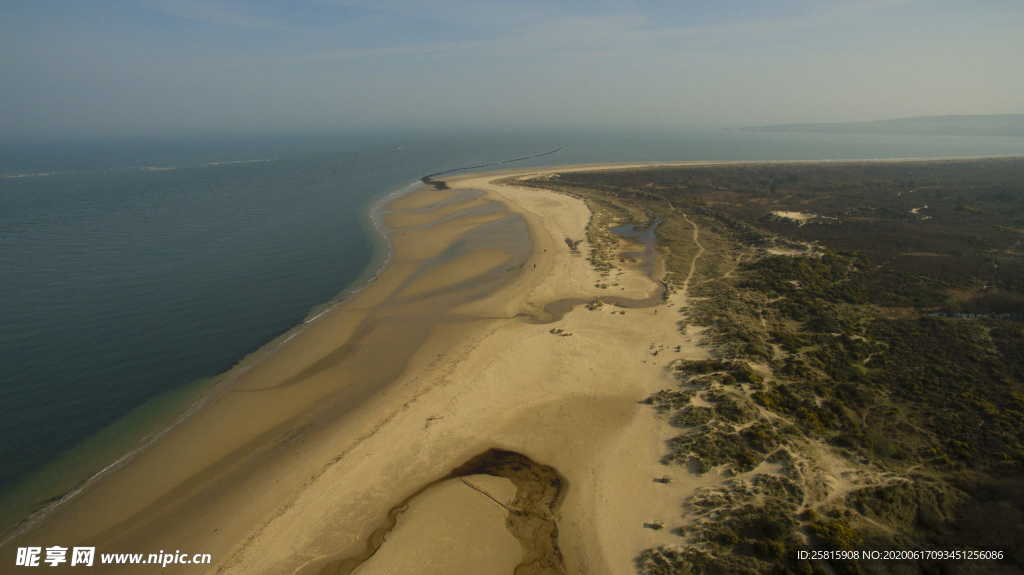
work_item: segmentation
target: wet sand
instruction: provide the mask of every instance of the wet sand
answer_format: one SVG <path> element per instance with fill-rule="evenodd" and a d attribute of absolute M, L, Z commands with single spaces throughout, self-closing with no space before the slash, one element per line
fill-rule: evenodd
<path fill-rule="evenodd" d="M 397 573 L 414 573 L 424 575 L 448 575 L 452 573 L 511 573 L 523 558 L 518 542 L 504 524 L 516 487 L 510 480 L 489 475 L 475 475 L 449 479 L 430 488 L 415 498 L 403 509 L 395 527 L 388 535 L 385 543 L 354 572 L 363 575 L 385 575 Z"/>
<path fill-rule="evenodd" d="M 451 190 L 425 188 L 391 202 L 382 216 L 394 249 L 388 266 L 368 288 L 250 357 L 223 376 L 202 409 L 122 467 L 107 475 L 34 527 L 3 546 L 3 554 L 23 545 L 95 545 L 99 552 L 156 552 L 162 549 L 214 554 L 209 573 L 373 573 L 404 565 L 434 565 L 449 572 L 478 572 L 481 547 L 510 571 L 518 561 L 522 573 L 630 573 L 634 556 L 642 549 L 676 540 L 670 532 L 681 496 L 700 482 L 683 471 L 657 464 L 671 430 L 638 401 L 668 385 L 665 364 L 678 357 L 703 357 L 697 334 L 681 335 L 676 327 L 685 292 L 662 299 L 659 283 L 638 269 L 626 269 L 617 303 L 590 310 L 577 304 L 610 296 L 585 258 L 588 209 L 579 198 L 500 183 L 503 173 L 446 178 Z M 478 475 L 505 477 L 516 485 L 514 497 L 500 480 L 495 493 L 515 514 L 473 498 L 460 478 Z M 496 449 L 522 459 L 513 464 L 479 463 L 481 455 Z M 202 568 L 172 565 L 161 572 L 205 572 Z M 583 239 L 577 253 L 569 250 L 564 238 Z M 643 528 L 650 521 L 664 521 L 664 531 Z M 671 490 L 652 479 L 665 476 L 673 477 Z M 428 538 L 446 534 L 445 545 L 431 545 Z M 438 507 L 460 508 L 446 515 Z"/>

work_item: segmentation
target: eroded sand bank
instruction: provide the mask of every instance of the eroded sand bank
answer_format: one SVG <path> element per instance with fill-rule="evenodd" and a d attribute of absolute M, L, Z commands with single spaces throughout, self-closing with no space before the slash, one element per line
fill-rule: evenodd
<path fill-rule="evenodd" d="M 414 565 L 413 557 L 442 568 L 478 572 L 479 548 L 491 548 L 502 573 L 518 562 L 522 573 L 628 573 L 639 550 L 677 539 L 671 532 L 681 498 L 704 480 L 658 463 L 670 431 L 640 400 L 667 386 L 665 366 L 673 359 L 703 357 L 703 351 L 676 327 L 686 290 L 660 301 L 657 281 L 629 268 L 612 296 L 658 302 L 641 308 L 575 306 L 552 317 L 551 302 L 592 300 L 610 295 L 585 257 L 588 208 L 578 198 L 499 182 L 506 173 L 449 178 L 450 190 L 423 189 L 392 202 L 385 216 L 394 250 L 392 260 L 374 284 L 279 343 L 268 346 L 226 374 L 205 407 L 150 448 L 55 511 L 39 525 L 5 545 L 96 545 L 99 551 L 155 552 L 163 549 L 214 554 L 213 573 L 378 573 L 385 566 Z M 493 449 L 524 459 L 491 487 L 512 512 L 470 497 L 460 477 L 502 474 L 478 462 Z M 427 539 L 449 528 L 452 536 L 446 545 L 431 546 Z M 446 502 L 466 509 L 445 519 L 437 508 Z M 511 538 L 494 527 L 504 516 Z M 584 241 L 575 251 L 568 248 L 565 238 Z M 645 529 L 644 523 L 661 521 L 666 529 Z M 163 569 L 195 573 L 194 566 Z M 653 478 L 671 477 L 671 489 Z M 466 557 L 450 557 L 462 546 Z"/>

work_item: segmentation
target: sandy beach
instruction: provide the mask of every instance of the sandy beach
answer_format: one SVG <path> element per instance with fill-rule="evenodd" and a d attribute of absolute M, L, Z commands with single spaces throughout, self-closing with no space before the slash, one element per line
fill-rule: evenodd
<path fill-rule="evenodd" d="M 0 21 L 7 44 L 0 128 L 0 575 L 53 569 L 96 574 L 227 575 L 672 575 L 1022 573 L 1024 561 L 1024 79 L 1011 71 L 1024 49 L 1024 1 L 959 2 L 835 1 L 734 6 L 720 2 L 449 3 L 244 0 L 99 2 L 13 2 Z"/>
<path fill-rule="evenodd" d="M 687 305 L 685 288 L 662 301 L 657 280 L 624 263 L 613 288 L 598 289 L 601 278 L 586 259 L 587 205 L 576 197 L 513 185 L 507 178 L 565 171 L 555 168 L 448 177 L 449 189 L 423 188 L 390 202 L 381 213 L 394 251 L 388 265 L 369 287 L 249 357 L 223 376 L 203 408 L 120 468 L 111 472 L 4 546 L 95 545 L 98 552 L 155 552 L 163 550 L 213 554 L 212 566 L 170 566 L 159 571 L 229 573 L 478 573 L 485 563 L 494 572 L 541 573 L 627 573 L 641 549 L 674 542 L 678 503 L 685 493 L 717 478 L 658 464 L 670 428 L 639 400 L 666 386 L 666 365 L 675 358 L 704 358 L 698 333 L 678 333 L 679 310 Z M 591 301 L 609 297 L 658 303 L 647 307 L 560 306 L 552 303 Z M 664 522 L 665 530 L 646 529 L 652 522 Z M 671 489 L 653 478 L 671 476 Z M 570 251 L 566 238 L 584 242 Z"/>

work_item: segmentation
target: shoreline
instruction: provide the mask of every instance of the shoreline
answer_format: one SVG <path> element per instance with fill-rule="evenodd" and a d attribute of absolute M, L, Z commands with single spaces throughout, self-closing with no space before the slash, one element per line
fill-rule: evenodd
<path fill-rule="evenodd" d="M 365 268 L 349 286 L 341 290 L 337 295 L 326 301 L 313 306 L 301 323 L 291 328 L 282 335 L 287 335 L 294 329 L 310 323 L 329 311 L 334 307 L 365 289 L 376 280 L 390 262 L 392 246 L 385 226 L 380 215 L 385 205 L 402 197 L 415 192 L 420 182 L 414 181 L 406 184 L 374 200 L 368 208 L 365 219 L 367 232 L 372 236 L 373 254 L 369 262 Z"/>
<path fill-rule="evenodd" d="M 0 547 L 30 530 L 62 506 L 74 499 L 106 475 L 130 463 L 134 458 L 201 409 L 222 384 L 229 384 L 225 377 L 236 370 L 247 371 L 252 367 L 248 364 L 255 356 L 270 354 L 294 338 L 307 326 L 371 285 L 388 265 L 391 257 L 391 243 L 379 213 L 387 203 L 416 191 L 420 183 L 414 180 L 372 201 L 366 213 L 365 226 L 372 239 L 374 254 L 364 270 L 350 285 L 328 300 L 313 306 L 300 322 L 241 357 L 226 371 L 170 390 L 152 398 L 126 414 L 107 427 L 102 429 L 21 480 L 11 488 L 9 497 L 13 498 L 29 487 L 28 483 L 41 475 L 46 476 L 54 466 L 61 467 L 67 459 L 76 457 L 80 451 L 133 417 L 137 412 L 151 409 L 162 410 L 164 402 L 176 400 L 177 396 L 184 393 L 194 397 L 184 407 L 163 413 L 163 417 L 171 419 L 171 423 L 164 425 L 149 425 L 147 421 L 138 424 L 149 429 L 132 439 L 126 451 L 122 451 L 112 461 L 108 459 L 99 466 L 66 489 L 35 501 L 28 515 L 11 516 L 11 522 L 0 526 Z M 247 162 L 262 162 L 274 160 L 255 160 Z"/>
<path fill-rule="evenodd" d="M 471 172 L 455 174 L 444 178 L 444 182 L 457 182 L 467 178 L 489 176 L 533 176 L 564 172 L 609 171 L 624 169 L 667 168 L 680 167 L 710 167 L 733 166 L 737 167 L 752 166 L 792 165 L 875 164 L 969 162 L 975 161 L 1024 159 L 1024 153 L 1017 154 L 966 156 L 911 156 L 903 157 L 812 159 L 808 160 L 692 160 L 636 162 L 608 162 L 553 165 L 528 168 L 513 168 L 483 172 Z"/>
<path fill-rule="evenodd" d="M 486 372 L 490 365 L 484 360 L 496 357 L 507 357 L 509 352 L 502 350 L 501 341 L 506 345 L 514 342 L 530 340 L 537 337 L 547 337 L 546 346 L 551 338 L 560 343 L 575 343 L 575 338 L 553 338 L 544 335 L 544 325 L 528 325 L 515 319 L 519 313 L 536 314 L 543 309 L 544 302 L 556 301 L 560 298 L 570 298 L 582 299 L 599 296 L 602 292 L 595 292 L 587 286 L 587 281 L 594 279 L 588 273 L 585 260 L 581 266 L 578 261 L 560 254 L 558 259 L 553 255 L 561 239 L 554 236 L 553 230 L 579 230 L 579 201 L 567 197 L 553 200 L 546 195 L 558 195 L 553 192 L 519 189 L 513 194 L 511 186 L 497 182 L 497 180 L 520 175 L 542 175 L 570 171 L 605 170 L 672 166 L 693 167 L 729 165 L 843 163 L 941 162 L 952 161 L 968 161 L 982 159 L 1004 159 L 1012 156 L 978 158 L 906 158 L 900 159 L 807 161 L 755 162 L 664 162 L 558 166 L 538 168 L 521 168 L 495 172 L 462 174 L 444 178 L 447 187 L 443 189 L 424 190 L 414 185 L 406 186 L 408 191 L 393 197 L 394 193 L 375 203 L 374 212 L 381 206 L 422 194 L 428 208 L 431 204 L 429 200 L 458 189 L 476 189 L 483 188 L 488 197 L 503 202 L 508 211 L 520 213 L 527 222 L 534 248 L 523 266 L 540 265 L 542 269 L 537 275 L 541 277 L 526 281 L 521 275 L 511 279 L 509 283 L 502 285 L 497 295 L 485 295 L 458 302 L 453 307 L 463 317 L 486 318 L 470 320 L 464 325 L 447 326 L 439 330 L 447 333 L 444 341 L 437 340 L 436 334 L 430 335 L 421 346 L 414 350 L 408 365 L 403 368 L 394 383 L 388 385 L 386 390 L 374 390 L 372 395 L 360 399 L 365 402 L 354 408 L 358 413 L 351 415 L 347 412 L 341 416 L 355 420 L 360 419 L 372 420 L 384 413 L 389 414 L 380 427 L 363 426 L 363 430 L 369 429 L 373 432 L 364 438 L 367 442 L 379 435 L 389 433 L 392 439 L 404 437 L 399 431 L 411 432 L 419 428 L 405 420 L 404 427 L 395 424 L 395 431 L 388 431 L 387 426 L 393 424 L 395 419 L 407 419 L 412 416 L 403 415 L 402 411 L 395 411 L 394 405 L 403 405 L 401 401 L 387 401 L 404 398 L 415 403 L 425 396 L 435 392 L 442 393 L 448 388 L 450 393 L 443 398 L 458 405 L 457 391 L 473 392 L 466 385 L 470 374 Z M 214 555 L 219 559 L 230 559 L 227 565 L 215 563 L 218 567 L 237 572 L 274 572 L 272 565 L 280 567 L 286 564 L 294 566 L 300 565 L 294 556 L 284 557 L 285 542 L 295 543 L 296 539 L 287 537 L 287 526 L 295 526 L 302 516 L 299 510 L 311 511 L 314 500 L 330 495 L 337 497 L 339 488 L 332 489 L 324 476 L 330 474 L 343 476 L 356 471 L 342 471 L 337 463 L 344 461 L 355 450 L 360 448 L 361 442 L 340 454 L 338 460 L 332 460 L 334 456 L 323 458 L 322 454 L 308 458 L 329 462 L 320 466 L 313 466 L 321 471 L 315 478 L 298 482 L 299 486 L 291 491 L 292 502 L 283 512 L 276 507 L 264 508 L 265 515 L 250 525 L 236 525 L 236 533 L 247 533 L 247 543 L 239 547 L 237 542 L 226 545 L 227 553 Z M 202 395 L 206 400 L 176 423 L 143 447 L 148 449 L 159 440 L 174 432 L 176 428 L 195 415 L 210 403 L 215 403 L 220 397 L 234 390 L 225 389 L 252 370 L 258 370 L 265 361 L 273 361 L 275 354 L 280 354 L 287 344 L 313 330 L 321 324 L 321 318 L 327 319 L 336 314 L 346 314 L 345 304 L 362 297 L 367 297 L 371 300 L 366 307 L 380 306 L 382 301 L 373 301 L 377 296 L 373 294 L 366 295 L 389 270 L 399 268 L 406 264 L 393 258 L 391 236 L 383 234 L 388 243 L 385 257 L 361 288 L 325 305 L 325 309 L 309 317 L 239 361 L 232 369 L 218 377 L 218 381 Z M 515 447 L 516 451 L 545 464 L 552 464 L 561 471 L 566 464 L 551 459 L 560 459 L 557 450 L 534 437 L 514 438 L 523 424 L 500 420 L 507 424 L 505 428 L 498 428 L 502 432 L 496 432 L 489 422 L 474 420 L 476 427 L 468 426 L 478 431 L 468 434 L 475 439 L 470 447 L 478 447 L 484 444 L 500 443 L 499 447 Z M 657 430 L 649 421 L 635 422 L 636 417 L 642 418 L 635 413 L 623 414 L 629 410 L 625 406 L 633 397 L 633 388 L 614 388 L 616 400 L 608 405 L 592 405 L 587 413 L 606 413 L 629 422 L 622 424 L 632 433 L 630 437 L 644 438 L 637 430 L 643 429 L 657 438 Z M 588 516 L 584 502 L 573 499 L 569 504 L 572 509 L 567 520 L 572 526 L 562 530 L 576 531 L 575 541 L 585 541 L 588 534 L 596 540 L 601 540 L 600 526 L 607 518 Z M 612 345 L 602 339 L 601 329 L 611 325 L 615 318 L 606 317 L 607 312 L 598 312 L 602 316 L 594 316 L 592 312 L 580 310 L 580 306 L 574 306 L 564 315 L 572 316 L 565 320 L 574 327 L 570 328 L 573 333 L 594 329 L 595 333 L 586 336 L 602 345 Z M 374 523 L 370 518 L 380 514 L 381 509 L 358 509 L 338 507 L 338 501 L 333 501 L 334 517 L 363 517 L 365 522 L 351 521 L 360 524 L 358 528 L 352 526 L 349 547 L 362 543 L 365 537 L 365 525 Z M 595 568 L 593 572 L 603 572 L 599 565 L 604 565 L 607 572 L 615 572 L 610 566 L 619 562 L 593 556 L 602 552 L 583 543 L 577 543 L 583 547 L 575 550 L 564 549 L 567 559 L 575 565 L 589 565 Z M 158 507 L 164 507 L 159 510 L 173 521 L 175 514 L 171 508 L 190 498 L 188 491 L 193 490 L 198 493 L 205 488 L 217 492 L 215 472 L 212 477 L 204 477 L 199 486 L 190 487 L 182 493 L 182 484 L 172 487 L 171 491 L 179 492 L 168 500 L 166 495 L 156 499 L 163 501 Z M 310 569 L 318 560 L 337 558 L 342 553 L 320 533 L 319 538 L 303 534 L 294 537 L 306 540 L 305 549 L 318 549 L 314 559 L 301 564 L 303 569 Z M 86 488 L 124 470 L 129 470 L 134 462 L 130 459 L 114 469 L 105 469 L 92 480 L 74 493 L 88 495 Z M 395 479 L 396 486 L 390 487 L 390 494 L 377 495 L 376 502 L 398 498 L 409 491 L 407 484 L 416 482 L 411 479 Z M 417 385 L 416 378 L 433 381 L 434 387 L 427 386 L 421 395 L 402 395 L 401 387 Z M 462 462 L 460 458 L 468 448 L 445 445 L 449 469 Z M 302 439 L 303 435 L 289 435 L 289 429 L 272 426 L 269 430 L 283 436 L 282 446 Z M 325 334 L 318 334 L 317 341 L 326 348 L 330 347 L 330 337 L 345 336 L 351 336 L 353 332 L 342 331 Z M 359 425 L 345 425 L 326 434 L 337 439 L 352 431 L 358 431 Z M 651 318 L 643 308 L 635 312 L 644 317 L 643 327 L 658 321 L 659 329 L 663 329 L 664 318 L 668 313 L 657 319 Z M 579 474 L 570 474 L 570 497 L 578 498 L 580 488 L 587 494 L 587 488 L 572 480 Z M 459 361 L 431 361 L 429 355 L 447 356 L 454 350 L 462 355 Z M 419 470 L 415 474 L 415 479 L 420 480 L 437 475 L 439 466 L 435 462 L 428 472 Z M 337 447 L 328 436 L 318 441 L 324 453 L 337 451 Z M 128 512 L 128 519 L 112 525 L 122 525 L 126 522 L 145 525 L 149 521 Z M 113 527 L 109 527 L 104 531 L 100 530 L 100 541 L 104 538 L 116 541 L 116 534 L 112 534 Z M 485 254 L 483 263 L 471 272 L 486 268 L 498 260 Z M 654 306 L 655 310 L 662 307 L 677 307 L 685 304 L 685 298 L 681 302 L 677 297 L 662 306 Z M 687 339 L 688 352 L 699 355 L 697 340 Z M 455 228 L 460 226 L 459 218 L 435 224 Z M 294 472 L 283 466 L 278 466 L 278 477 L 284 477 Z M 424 424 L 423 430 L 430 428 L 447 428 L 449 423 Z M 502 382 L 491 371 L 487 380 L 492 386 Z M 407 308 L 415 304 L 400 300 L 395 304 L 397 309 Z M 451 372 L 446 378 L 429 380 L 445 369 Z M 259 544 L 254 545 L 255 540 L 268 542 L 268 547 L 262 552 L 258 550 Z M 488 224 L 485 217 L 476 216 L 477 228 Z M 589 350 L 579 349 L 573 351 L 581 358 L 588 357 Z M 560 217 L 571 212 L 572 217 L 566 216 L 564 223 L 552 222 L 556 215 Z M 552 255 L 540 258 L 537 249 L 546 250 L 552 250 Z M 533 354 L 546 357 L 547 350 L 531 348 Z M 597 397 L 604 397 L 597 391 L 580 388 L 578 392 L 592 393 Z M 603 545 L 610 550 L 618 547 L 615 542 L 604 541 Z M 543 418 L 528 419 L 524 421 L 532 421 L 539 426 L 546 423 Z M 636 350 L 628 347 L 629 353 L 623 353 L 615 357 L 628 358 Z M 645 360 L 645 370 L 652 374 L 657 372 L 653 365 L 647 365 Z M 295 359 L 299 363 L 305 362 L 308 367 L 309 355 Z M 195 540 L 211 542 L 218 538 L 211 536 Z M 434 404 L 440 406 L 449 405 L 435 397 Z M 569 468 L 586 466 L 577 462 L 568 464 Z M 376 472 L 386 468 L 389 464 L 382 461 Z M 14 534 L 0 544 L 4 545 L 20 534 Z M 487 437 L 485 442 L 474 435 L 479 432 Z M 374 461 L 386 459 L 385 455 L 377 454 Z M 661 337 L 673 337 L 669 331 L 663 331 Z M 390 286 L 400 291 L 404 289 L 401 284 Z M 616 513 L 629 515 L 627 510 L 618 509 Z M 416 376 L 420 368 L 424 368 L 425 375 Z M 534 390 L 543 398 L 546 390 Z M 590 448 L 580 444 L 578 448 L 586 452 Z M 588 520 L 599 527 L 587 528 Z M 187 524 L 192 520 L 186 516 L 181 524 Z M 266 571 L 261 571 L 255 568 L 265 564 Z M 221 460 L 211 460 L 210 464 L 216 466 Z M 151 540 L 159 540 L 157 536 L 150 532 Z M 631 308 L 629 318 L 633 321 L 634 312 Z M 73 495 L 67 503 L 78 501 Z M 236 459 L 228 467 L 240 464 Z M 192 476 L 187 479 L 195 483 L 196 476 Z M 335 549 L 330 553 L 324 553 L 323 549 Z M 280 372 L 267 379 L 279 378 Z M 328 514 L 322 512 L 317 515 L 326 518 Z M 274 450 L 273 446 L 266 449 L 267 443 L 263 443 L 264 449 Z M 124 457 L 136 457 L 142 453 L 128 455 Z M 624 344 L 615 338 L 615 345 Z M 626 552 L 618 552 L 618 557 L 624 556 Z M 289 385 L 301 387 L 301 382 Z M 629 481 L 620 477 L 614 481 Z M 395 397 L 374 398 L 378 395 Z M 592 491 L 589 495 L 600 500 Z M 553 211 L 546 213 L 545 205 Z M 271 493 L 274 487 L 265 486 Z M 545 240 L 542 236 L 546 233 L 550 236 Z M 348 307 L 359 307 L 355 302 Z M 470 324 L 483 327 L 474 329 Z M 256 388 L 255 391 L 273 388 Z M 638 279 L 638 285 L 643 285 L 643 281 Z M 251 525 L 261 525 L 256 530 Z M 513 338 L 509 335 L 514 333 L 517 337 Z M 564 368 L 575 374 L 571 368 Z M 135 551 L 142 551 L 145 549 L 131 549 Z M 386 218 L 386 214 L 381 217 L 381 221 Z M 601 441 L 611 441 L 605 437 Z M 254 515 L 247 519 L 257 519 Z M 601 542 L 593 544 L 601 547 Z M 480 351 L 481 346 L 487 353 Z M 417 203 L 410 200 L 412 206 Z M 562 361 L 557 358 L 550 361 Z M 47 518 L 41 518 L 44 524 Z M 472 369 L 465 365 L 472 364 Z M 425 408 L 419 407 L 420 413 Z M 603 334 L 609 338 L 613 335 Z M 434 292 L 427 290 L 428 295 Z M 525 417 L 521 412 L 517 415 Z M 320 360 L 314 359 L 313 364 Z M 373 220 L 375 226 L 378 220 Z M 497 266 L 505 265 L 499 262 Z M 352 488 L 358 493 L 358 488 Z"/>
<path fill-rule="evenodd" d="M 56 509 L 54 514 L 20 539 L 27 541 L 53 534 L 61 534 L 61 540 L 81 541 L 116 544 L 123 532 L 134 530 L 128 527 L 142 520 L 142 524 L 136 527 L 150 523 L 150 519 L 144 519 L 137 510 L 146 509 L 164 517 L 169 517 L 168 521 L 185 526 L 195 525 L 195 519 L 189 519 L 189 510 L 182 510 L 183 505 L 179 503 L 168 508 L 164 503 L 154 508 L 152 504 L 141 503 L 147 499 L 154 502 L 164 500 L 176 490 L 172 486 L 176 483 L 182 487 L 186 484 L 173 481 L 169 484 L 170 492 L 157 488 L 157 493 L 167 493 L 156 500 L 145 498 L 139 502 L 129 502 L 116 504 L 121 509 L 109 510 L 108 517 L 97 517 L 95 504 L 90 505 L 90 500 L 97 502 L 109 502 L 114 499 L 102 492 L 114 490 L 123 495 L 133 490 L 146 492 L 152 489 L 151 483 L 158 477 L 147 473 L 145 468 L 154 466 L 146 461 L 155 458 L 154 452 L 171 450 L 175 444 L 186 446 L 194 444 L 188 441 L 182 444 L 182 438 L 175 437 L 186 433 L 188 429 L 210 424 L 195 421 L 209 416 L 209 412 L 218 410 L 217 403 L 225 397 L 232 397 L 232 391 L 246 391 L 226 389 L 229 383 L 245 387 L 244 379 L 249 371 L 265 371 L 262 363 L 256 360 L 264 359 L 271 363 L 278 357 L 284 355 L 286 345 L 292 342 L 292 336 L 284 336 L 280 343 L 272 348 L 263 348 L 242 362 L 226 374 L 213 391 L 207 395 L 206 408 L 193 416 L 187 423 L 168 431 L 164 440 L 142 453 L 138 454 L 134 460 L 98 479 L 92 490 L 85 490 L 81 497 L 67 501 L 67 505 Z M 528 262 L 538 263 L 547 269 L 534 275 L 536 279 L 527 280 L 520 274 L 513 275 L 509 283 L 504 283 L 503 293 L 494 293 L 489 289 L 474 295 L 467 300 L 458 301 L 459 317 L 463 318 L 475 311 L 480 320 L 473 320 L 467 325 L 464 319 L 441 331 L 447 333 L 447 337 L 440 339 L 433 336 L 416 349 L 416 357 L 412 358 L 412 364 L 400 371 L 399 384 L 410 374 L 421 372 L 420 367 L 430 368 L 430 361 L 425 366 L 423 358 L 433 355 L 432 350 L 442 351 L 460 347 L 459 342 L 473 341 L 480 342 L 477 336 L 491 333 L 505 325 L 514 325 L 542 333 L 548 333 L 543 324 L 531 322 L 522 322 L 515 319 L 524 308 L 532 315 L 543 313 L 544 300 L 531 302 L 526 299 L 539 285 L 545 283 L 551 272 L 556 268 L 552 253 L 543 258 L 541 253 L 549 250 L 553 252 L 560 242 L 559 238 L 543 237 L 545 230 L 541 229 L 534 213 L 517 205 L 509 212 L 508 207 L 513 203 L 510 197 L 499 194 L 494 194 L 494 190 L 487 190 L 487 201 L 500 200 L 504 205 L 507 213 L 515 212 L 526 217 L 531 224 L 528 228 L 532 242 L 548 247 L 533 250 L 526 261 L 519 265 L 520 269 L 525 268 Z M 346 300 L 346 305 L 336 306 L 324 311 L 316 317 L 324 316 L 324 320 L 313 321 L 309 329 L 303 329 L 294 334 L 296 338 L 315 330 L 328 322 L 328 318 L 343 312 L 346 307 L 358 306 L 352 301 L 372 296 L 370 292 L 388 280 L 380 280 L 391 271 L 403 265 L 401 258 L 392 258 L 380 278 L 364 291 L 354 296 L 352 300 Z M 587 212 L 580 202 L 571 198 L 559 196 L 559 201 L 573 206 L 572 225 L 585 226 L 587 219 Z M 427 206 L 444 202 L 438 197 L 431 197 L 432 190 L 426 190 L 403 198 L 415 197 L 419 204 Z M 442 216 L 435 225 L 446 226 L 457 229 L 465 228 L 467 216 L 451 219 Z M 252 531 L 254 516 L 242 517 L 234 532 L 238 538 L 243 533 Z M 589 264 L 577 255 L 562 254 L 558 257 L 569 256 L 575 270 L 590 273 Z M 229 565 L 239 565 L 238 569 L 246 570 L 241 566 L 248 562 L 238 554 L 251 547 L 247 547 L 228 553 Z M 571 285 L 569 289 L 559 288 L 544 297 L 554 296 L 557 301 L 567 297 L 579 295 Z M 156 529 L 140 540 L 160 541 L 168 532 L 166 526 L 158 528 L 154 525 Z M 371 404 L 362 408 L 360 414 L 354 415 L 352 419 L 364 417 L 374 418 L 374 412 L 382 412 L 373 408 L 374 399 L 367 399 Z M 477 218 L 476 227 L 483 226 L 496 220 L 492 215 L 468 216 L 469 219 Z M 76 521 L 75 516 L 89 509 L 87 523 L 92 523 L 95 527 L 83 526 L 81 521 Z M 644 298 L 658 286 L 652 282 L 643 293 L 633 294 Z M 293 492 L 295 497 L 299 497 L 308 492 L 308 488 L 301 488 L 302 481 Z M 208 542 L 201 547 L 205 550 L 211 550 L 210 542 L 216 539 L 207 536 L 197 539 Z M 536 191 L 532 194 L 543 202 L 549 193 Z M 372 438 L 372 431 L 371 436 L 360 439 L 349 449 L 358 449 L 364 440 Z M 172 545 L 186 548 L 180 537 L 173 539 Z M 376 390 L 374 396 L 387 396 L 391 391 Z M 263 514 L 269 513 L 275 517 L 272 506 L 263 509 Z M 217 556 L 223 556 L 221 552 L 227 550 L 214 545 L 212 549 L 218 551 Z M 213 485 L 211 497 L 222 490 Z M 288 474 L 288 466 L 280 467 L 281 473 Z M 487 270 L 494 269 L 491 264 L 486 264 L 482 269 Z M 451 462 L 456 465 L 461 459 L 457 457 Z M 219 482 L 226 487 L 234 482 Z M 439 472 L 447 465 L 441 461 Z M 200 476 L 186 474 L 185 477 L 199 478 Z M 572 233 L 580 233 L 582 228 L 578 227 Z M 472 324 L 476 324 L 483 329 L 473 329 Z M 184 531 L 177 529 L 171 529 L 181 535 Z M 167 464 L 155 466 L 158 471 Z M 369 522 L 359 522 L 360 525 L 373 524 Z M 439 230 L 431 229 L 432 234 L 437 234 Z M 395 385 L 389 385 L 388 390 L 395 389 Z M 220 456 L 211 461 L 216 461 L 224 457 Z M 516 294 L 510 298 L 501 296 Z M 203 432 L 204 436 L 209 437 L 209 433 Z M 402 492 L 400 487 L 395 493 Z M 427 475 L 432 475 L 437 472 L 431 472 Z M 208 483 L 205 479 L 200 483 Z M 142 515 L 150 516 L 149 512 Z M 143 478 L 149 476 L 149 481 Z M 427 422 L 433 421 L 428 417 Z M 419 479 L 411 478 L 414 482 Z M 106 544 L 102 548 L 109 548 Z"/>
<path fill-rule="evenodd" d="M 198 414 L 208 411 L 197 407 L 208 407 L 233 391 L 225 389 L 252 370 L 258 371 L 263 362 L 280 355 L 280 350 L 310 331 L 318 330 L 330 318 L 338 313 L 340 307 L 352 307 L 352 300 L 365 299 L 380 283 L 383 276 L 401 264 L 393 262 L 392 249 L 383 250 L 386 255 L 377 267 L 359 287 L 344 291 L 344 296 L 309 316 L 301 324 L 279 336 L 253 353 L 245 357 L 230 370 L 220 377 L 220 381 L 204 394 L 198 406 L 194 406 L 174 425 L 163 430 L 143 447 L 150 447 L 160 438 L 175 434 L 180 427 L 189 427 Z M 38 517 L 28 525 L 24 525 L 8 538 L 7 543 L 24 535 L 31 536 L 41 524 L 49 524 L 51 515 L 63 515 L 65 506 L 74 506 L 83 499 L 95 496 L 94 491 L 84 488 L 99 484 L 109 483 L 109 478 L 116 475 L 130 473 L 137 464 L 137 460 L 148 457 L 153 449 L 137 449 L 104 469 L 85 485 L 72 491 L 70 497 L 65 495 L 63 499 L 49 509 L 50 515 L 45 518 Z M 410 185 L 375 201 L 371 220 L 379 231 L 383 219 L 381 206 L 392 204 L 413 191 Z M 185 418 L 189 420 L 186 425 L 181 425 Z"/>

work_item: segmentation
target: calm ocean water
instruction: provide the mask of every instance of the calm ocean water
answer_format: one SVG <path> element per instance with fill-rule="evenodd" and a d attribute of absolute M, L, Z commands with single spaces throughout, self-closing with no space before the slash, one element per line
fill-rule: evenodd
<path fill-rule="evenodd" d="M 366 278 L 379 254 L 379 240 L 366 218 L 372 202 L 427 173 L 521 156 L 565 146 L 560 153 L 517 165 L 654 160 L 763 160 L 1024 154 L 1024 139 L 996 138 L 874 136 L 703 131 L 674 134 L 454 134 L 431 136 L 382 135 L 256 138 L 195 142 L 128 142 L 0 145 L 0 528 L 45 500 L 68 490 L 136 444 L 139 436 L 169 422 L 207 378 L 224 371 L 248 353 L 302 321 L 312 309 Z"/>

